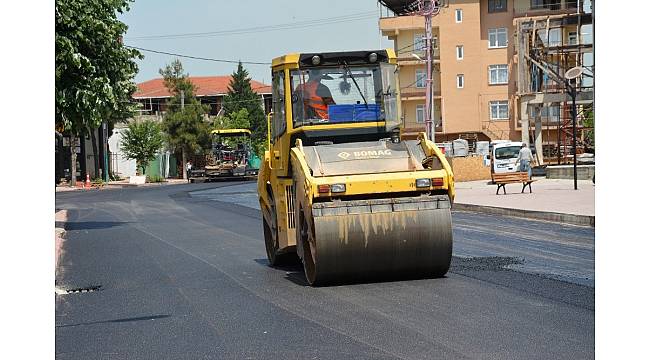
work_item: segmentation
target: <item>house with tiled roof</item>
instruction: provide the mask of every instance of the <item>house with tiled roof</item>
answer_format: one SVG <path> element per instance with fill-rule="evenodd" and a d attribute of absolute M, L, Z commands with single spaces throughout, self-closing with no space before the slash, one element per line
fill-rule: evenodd
<path fill-rule="evenodd" d="M 202 103 L 210 106 L 209 115 L 216 116 L 222 108 L 223 98 L 228 92 L 231 76 L 193 76 L 189 77 L 190 81 L 196 86 L 196 96 Z M 140 111 L 142 115 L 162 115 L 166 109 L 166 103 L 172 95 L 165 86 L 162 78 L 156 78 L 137 84 L 138 89 L 132 96 L 134 100 L 142 104 Z M 251 86 L 253 91 L 258 94 L 263 101 L 265 113 L 270 112 L 271 106 L 271 86 L 255 80 L 251 80 Z"/>
<path fill-rule="evenodd" d="M 165 86 L 162 78 L 156 78 L 137 84 L 137 90 L 132 96 L 133 100 L 141 104 L 138 115 L 133 120 L 150 119 L 161 122 L 166 109 L 166 103 L 173 96 Z M 219 116 L 223 105 L 223 98 L 228 92 L 231 76 L 190 76 L 190 80 L 196 87 L 195 95 L 202 104 L 209 105 L 210 110 L 206 116 Z M 111 151 L 110 166 L 112 172 L 123 177 L 131 176 L 136 174 L 136 167 L 135 160 L 126 159 L 121 149 L 121 139 L 128 124 L 117 124 L 108 142 Z M 173 177 L 178 175 L 178 157 L 166 149 L 156 156 L 155 160 L 150 163 L 146 174 L 152 176 Z M 252 90 L 259 95 L 263 105 L 265 114 L 271 111 L 271 86 L 251 79 Z"/>

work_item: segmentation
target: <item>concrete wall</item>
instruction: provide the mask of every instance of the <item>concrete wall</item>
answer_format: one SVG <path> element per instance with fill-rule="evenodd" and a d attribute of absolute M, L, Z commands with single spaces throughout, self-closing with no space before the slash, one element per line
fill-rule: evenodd
<path fill-rule="evenodd" d="M 117 154 L 117 166 L 112 169 L 116 174 L 122 177 L 127 177 L 136 175 L 136 160 L 130 160 L 125 158 L 120 150 L 120 144 L 122 137 L 122 132 L 126 129 L 122 128 L 115 128 L 113 131 L 113 135 L 110 137 L 108 142 L 110 151 L 114 154 Z"/>
<path fill-rule="evenodd" d="M 546 168 L 546 177 L 550 179 L 573 179 L 573 165 L 563 165 L 561 166 L 550 166 Z M 577 178 L 580 180 L 592 180 L 592 178 L 595 174 L 595 165 L 577 165 Z"/>
<path fill-rule="evenodd" d="M 448 157 L 447 159 L 451 166 L 454 174 L 454 179 L 458 182 L 480 180 L 487 180 L 491 179 L 490 167 L 489 164 L 485 165 L 483 156 L 470 156 L 466 157 Z"/>

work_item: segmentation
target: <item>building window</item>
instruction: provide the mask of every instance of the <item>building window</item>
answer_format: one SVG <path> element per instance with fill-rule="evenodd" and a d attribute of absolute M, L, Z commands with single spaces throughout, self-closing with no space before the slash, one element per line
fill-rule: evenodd
<path fill-rule="evenodd" d="M 490 120 L 505 120 L 509 119 L 509 114 L 508 101 L 507 100 L 503 101 L 489 101 L 490 107 Z"/>
<path fill-rule="evenodd" d="M 489 44 L 488 48 L 500 48 L 507 47 L 507 28 L 494 28 L 492 29 L 488 29 L 488 34 Z"/>
<path fill-rule="evenodd" d="M 505 63 L 500 65 L 489 65 L 489 85 L 502 84 L 508 84 L 508 67 Z"/>
<path fill-rule="evenodd" d="M 460 89 L 464 88 L 464 75 L 462 74 L 458 74 L 457 77 L 457 88 L 461 88 Z"/>
<path fill-rule="evenodd" d="M 425 51 L 426 49 L 426 38 L 424 34 L 415 34 L 414 37 L 414 43 L 413 45 L 414 51 Z M 434 49 L 438 49 L 438 40 L 437 36 L 433 36 L 432 39 L 432 48 Z"/>
<path fill-rule="evenodd" d="M 417 51 L 425 51 L 426 49 L 426 38 L 424 34 L 415 34 L 414 37 L 414 50 Z"/>
<path fill-rule="evenodd" d="M 416 69 L 415 74 L 415 87 L 418 88 L 425 88 L 426 86 L 426 71 L 422 69 Z"/>
<path fill-rule="evenodd" d="M 531 0 L 531 3 L 530 8 L 533 9 L 539 9 L 544 8 L 544 0 Z"/>
<path fill-rule="evenodd" d="M 576 32 L 569 32 L 568 37 L 568 44 L 571 45 L 577 45 L 578 43 L 578 33 Z"/>
<path fill-rule="evenodd" d="M 424 123 L 425 121 L 425 105 L 423 104 L 420 104 L 416 105 L 416 122 L 419 123 Z"/>
<path fill-rule="evenodd" d="M 561 38 L 562 34 L 560 28 L 553 28 L 548 31 L 548 35 L 546 30 L 539 30 L 538 35 L 545 46 L 561 46 L 562 44 Z"/>
<path fill-rule="evenodd" d="M 488 12 L 490 13 L 499 12 L 503 12 L 507 10 L 507 0 L 488 0 Z"/>
<path fill-rule="evenodd" d="M 462 9 L 456 9 L 455 12 L 455 22 L 457 23 L 461 23 L 463 18 Z"/>
<path fill-rule="evenodd" d="M 560 120 L 560 103 L 552 103 L 552 104 L 539 107 L 539 106 L 534 107 L 530 107 L 530 117 L 534 119 L 539 118 L 542 122 L 546 124 L 551 123 L 558 123 Z"/>
<path fill-rule="evenodd" d="M 554 10 L 559 10 L 561 9 L 562 1 L 560 0 L 531 0 L 530 5 L 531 3 L 530 8 L 533 10 L 543 9 Z M 573 1 L 574 5 L 577 1 Z"/>
<path fill-rule="evenodd" d="M 464 49 L 462 45 L 458 45 L 457 47 L 456 45 L 456 50 L 457 60 L 462 60 L 464 56 Z"/>

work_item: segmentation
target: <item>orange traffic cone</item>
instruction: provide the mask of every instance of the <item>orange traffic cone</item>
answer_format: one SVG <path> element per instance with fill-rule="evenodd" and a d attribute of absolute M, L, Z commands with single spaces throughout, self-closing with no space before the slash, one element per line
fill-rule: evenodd
<path fill-rule="evenodd" d="M 89 174 L 87 174 L 85 183 L 84 187 L 89 188 L 91 187 L 90 179 Z"/>

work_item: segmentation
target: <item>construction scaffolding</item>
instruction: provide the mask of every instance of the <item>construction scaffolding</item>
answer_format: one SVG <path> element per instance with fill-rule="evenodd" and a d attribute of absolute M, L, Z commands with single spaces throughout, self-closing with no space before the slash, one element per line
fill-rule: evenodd
<path fill-rule="evenodd" d="M 576 131 L 576 154 L 593 151 L 593 145 L 586 137 L 587 131 L 593 130 L 590 119 L 593 119 L 593 38 L 590 38 L 592 26 L 592 14 L 585 12 L 582 1 L 558 1 L 551 10 L 561 10 L 562 13 L 542 16 L 524 16 L 515 18 L 517 62 L 517 97 L 521 122 L 522 142 L 530 144 L 531 135 L 538 154 L 544 154 L 537 159 L 541 162 L 569 163 L 573 154 L 573 139 L 572 104 L 569 96 L 570 88 L 575 88 L 577 112 Z M 572 80 L 565 80 L 565 73 L 572 68 L 582 69 L 580 76 Z"/>

